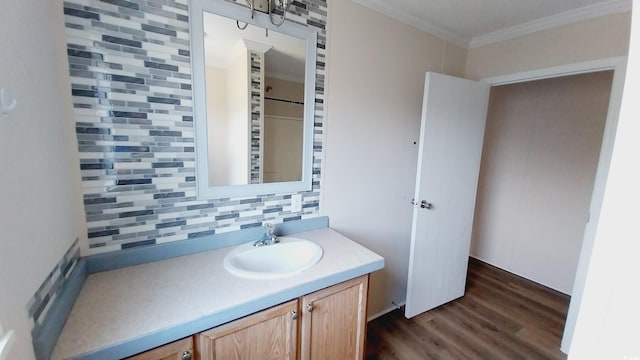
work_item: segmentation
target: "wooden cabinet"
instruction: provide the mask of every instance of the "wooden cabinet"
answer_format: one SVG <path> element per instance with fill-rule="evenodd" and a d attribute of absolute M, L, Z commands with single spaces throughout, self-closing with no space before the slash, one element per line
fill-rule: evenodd
<path fill-rule="evenodd" d="M 364 346 L 366 334 L 366 310 L 368 286 L 368 274 L 360 277 L 332 286 L 203 332 L 195 335 L 132 357 L 128 360 L 226 360 L 230 359 L 309 360 L 362 360 L 364 356 Z M 195 352 L 192 351 L 195 341 Z"/>
<path fill-rule="evenodd" d="M 159 347 L 134 356 L 126 359 L 128 360 L 195 360 L 193 353 L 193 337 L 188 337 Z"/>
<path fill-rule="evenodd" d="M 203 360 L 250 359 L 274 359 L 293 360 L 297 359 L 298 301 L 297 299 L 212 329 L 196 335 L 197 351 L 198 359 Z"/>
<path fill-rule="evenodd" d="M 333 286 L 302 297 L 301 360 L 343 359 L 364 359 L 364 346 L 366 334 L 366 313 L 368 282 L 368 274 Z"/>
<path fill-rule="evenodd" d="M 366 328 L 366 311 L 368 284 L 368 274 L 318 291 L 289 302 L 243 318 L 196 335 L 197 359 L 202 360 L 243 359 L 288 359 L 318 360 L 333 359 L 341 360 L 356 359 L 363 359 Z M 300 325 L 300 337 L 297 333 Z"/>

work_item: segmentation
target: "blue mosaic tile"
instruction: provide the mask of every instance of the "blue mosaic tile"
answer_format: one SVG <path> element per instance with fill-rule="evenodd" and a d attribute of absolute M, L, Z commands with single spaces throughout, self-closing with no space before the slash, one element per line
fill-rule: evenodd
<path fill-rule="evenodd" d="M 152 239 L 148 240 L 132 242 L 129 242 L 122 245 L 122 249 L 127 249 L 137 247 L 152 245 L 156 243 L 156 241 L 155 239 Z"/>
<path fill-rule="evenodd" d="M 48 275 L 29 301 L 27 305 L 27 312 L 31 321 L 32 328 L 32 332 L 37 331 L 48 312 L 49 306 L 56 297 L 64 285 L 74 268 L 77 264 L 80 257 L 79 240 L 75 239 L 63 257 Z"/>
<path fill-rule="evenodd" d="M 129 8 L 137 10 L 141 9 L 138 3 L 122 0 L 98 0 L 105 3 Z"/>

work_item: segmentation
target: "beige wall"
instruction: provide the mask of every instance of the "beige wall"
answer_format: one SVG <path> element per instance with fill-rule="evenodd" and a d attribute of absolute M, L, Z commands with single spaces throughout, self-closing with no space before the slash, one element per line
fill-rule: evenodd
<path fill-rule="evenodd" d="M 410 239 L 412 207 L 410 202 L 414 192 L 418 141 L 425 71 L 435 71 L 462 74 L 465 51 L 405 24 L 387 17 L 347 0 L 329 2 L 327 81 L 327 105 L 325 159 L 323 173 L 321 212 L 329 216 L 332 227 L 385 257 L 385 269 L 372 275 L 369 309 L 369 315 L 373 316 L 393 306 L 391 302 L 403 302 L 405 298 Z"/>
<path fill-rule="evenodd" d="M 304 102 L 304 84 L 275 78 L 265 77 L 265 88 L 269 86 L 272 88 L 269 92 L 265 92 L 265 97 L 289 100 L 300 102 Z M 304 105 L 292 104 L 270 100 L 265 100 L 265 115 L 274 115 L 290 117 L 294 117 L 302 119 L 304 115 Z"/>
<path fill-rule="evenodd" d="M 600 72 L 496 87 L 492 87 L 478 189 L 471 250 L 472 256 L 565 293 L 571 293 L 590 203 L 607 112 L 613 72 Z"/>
<path fill-rule="evenodd" d="M 522 72 L 555 66 L 575 63 L 611 57 L 626 56 L 628 47 L 630 19 L 630 11 L 596 18 L 546 30 L 469 50 L 466 62 L 466 77 L 472 79 L 480 79 L 495 76 Z"/>
<path fill-rule="evenodd" d="M 238 55 L 228 70 L 227 92 L 229 96 L 227 98 L 228 103 L 227 108 L 229 117 L 229 121 L 227 130 L 228 137 L 233 140 L 228 142 L 229 147 L 227 154 L 230 155 L 227 162 L 228 166 L 228 185 L 237 185 L 248 184 L 250 180 L 249 169 L 250 109 L 250 87 L 249 83 L 250 61 L 249 51 L 245 51 Z"/>
<path fill-rule="evenodd" d="M 27 302 L 77 237 L 85 238 L 79 170 L 70 93 L 64 36 L 61 1 L 24 0 L 20 1 L 3 1 L 0 13 L 0 33 L 2 48 L 0 52 L 0 87 L 6 87 L 18 101 L 17 109 L 6 118 L 0 117 L 0 237 L 0 320 L 5 330 L 16 329 L 16 343 L 8 358 L 29 360 L 34 357 L 31 343 L 30 326 L 27 316 Z"/>
<path fill-rule="evenodd" d="M 303 125 L 302 118 L 293 118 L 265 115 L 264 122 L 264 140 L 265 146 L 263 168 L 264 182 L 295 181 L 300 181 L 302 177 L 302 169 Z"/>
<path fill-rule="evenodd" d="M 265 99 L 264 114 L 264 127 L 263 182 L 290 181 L 301 181 L 302 173 L 303 120 L 304 114 L 304 106 L 300 104 L 293 104 Z M 265 97 L 302 102 L 304 101 L 304 84 L 265 76 L 265 85 L 271 89 L 265 93 Z"/>
<path fill-rule="evenodd" d="M 249 184 L 249 163 L 250 113 L 248 52 L 244 49 L 237 53 L 229 66 L 224 69 L 210 67 L 206 68 L 207 86 L 207 118 L 209 146 L 209 186 L 242 185 Z"/>
<path fill-rule="evenodd" d="M 227 73 L 225 69 L 210 66 L 206 66 L 206 71 L 207 125 L 207 133 L 208 155 L 210 160 L 209 173 L 209 182 L 210 186 L 223 185 L 228 183 L 227 172 L 219 170 L 227 168 L 230 155 L 227 152 L 229 147 L 228 142 L 229 137 L 227 135 L 228 129 L 227 92 Z"/>

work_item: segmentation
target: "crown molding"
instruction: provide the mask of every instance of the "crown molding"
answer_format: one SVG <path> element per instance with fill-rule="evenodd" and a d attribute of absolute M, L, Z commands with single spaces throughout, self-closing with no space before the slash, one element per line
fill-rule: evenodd
<path fill-rule="evenodd" d="M 455 33 L 404 11 L 400 11 L 383 0 L 352 0 L 362 6 L 363 6 L 404 23 L 417 28 L 420 30 L 438 37 L 451 43 L 455 44 L 464 48 L 468 48 L 471 39 Z"/>
<path fill-rule="evenodd" d="M 273 46 L 246 39 L 242 39 L 243 43 L 247 50 L 258 52 L 263 54 L 270 50 Z"/>
<path fill-rule="evenodd" d="M 631 11 L 632 5 L 632 0 L 613 0 L 586 6 L 581 8 L 564 12 L 554 15 L 500 30 L 475 37 L 469 42 L 469 48 L 475 48 L 506 40 L 540 31 L 573 23 L 598 17 L 622 12 Z"/>

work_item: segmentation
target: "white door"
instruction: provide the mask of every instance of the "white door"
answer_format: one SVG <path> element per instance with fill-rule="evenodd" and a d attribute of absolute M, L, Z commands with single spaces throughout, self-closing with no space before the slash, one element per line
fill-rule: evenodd
<path fill-rule="evenodd" d="M 477 186 L 490 88 L 489 84 L 462 79 L 435 73 L 427 73 L 425 83 L 413 218 L 405 316 L 409 318 L 455 299 L 464 295 L 470 243 Z"/>

